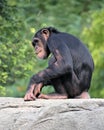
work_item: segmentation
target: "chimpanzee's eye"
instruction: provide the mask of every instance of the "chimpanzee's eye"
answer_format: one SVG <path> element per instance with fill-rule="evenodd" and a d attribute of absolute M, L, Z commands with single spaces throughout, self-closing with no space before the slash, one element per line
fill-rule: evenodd
<path fill-rule="evenodd" d="M 36 44 L 39 40 L 38 39 L 34 39 L 34 41 Z"/>
<path fill-rule="evenodd" d="M 33 46 L 37 46 L 35 45 L 37 44 L 39 40 L 37 39 L 33 39 L 32 44 Z"/>

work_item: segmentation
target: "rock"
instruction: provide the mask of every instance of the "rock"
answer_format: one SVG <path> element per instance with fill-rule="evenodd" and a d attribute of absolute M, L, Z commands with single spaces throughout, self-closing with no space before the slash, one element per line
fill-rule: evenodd
<path fill-rule="evenodd" d="M 55 100 L 51 100 L 37 99 L 36 101 L 24 102 L 22 98 L 11 98 L 1 97 L 0 100 L 0 130 L 104 130 L 104 99 L 73 99 Z"/>

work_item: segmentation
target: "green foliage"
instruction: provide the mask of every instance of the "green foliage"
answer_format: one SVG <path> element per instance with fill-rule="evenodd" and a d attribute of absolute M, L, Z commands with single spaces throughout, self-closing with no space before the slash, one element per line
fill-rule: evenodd
<path fill-rule="evenodd" d="M 31 37 L 29 41 L 27 38 L 30 34 L 33 35 L 33 29 L 30 28 L 27 34 L 27 30 L 28 26 L 25 23 L 23 19 L 21 19 L 22 15 L 19 15 L 18 9 L 15 5 L 15 2 L 11 1 L 11 3 L 5 1 L 1 1 L 0 5 L 2 5 L 2 8 L 0 18 L 0 56 L 0 84 L 3 86 L 11 85 L 10 86 L 18 80 L 18 81 L 22 79 L 23 78 L 28 77 L 28 76 L 33 69 L 35 64 L 36 64 L 36 61 L 33 56 L 33 52 L 31 46 L 30 47 Z M 31 57 L 31 61 L 30 59 Z"/>
<path fill-rule="evenodd" d="M 0 96 L 5 96 L 6 94 L 6 88 L 5 88 L 1 86 L 0 87 Z"/>
<path fill-rule="evenodd" d="M 54 26 L 60 30 L 74 34 L 83 39 L 90 50 L 94 59 L 95 65 L 95 70 L 92 83 L 91 94 L 94 97 L 104 97 L 103 81 L 104 77 L 104 69 L 103 64 L 104 60 L 104 54 L 103 50 L 104 46 L 104 17 L 103 19 L 104 13 L 104 4 L 104 0 L 96 0 L 92 1 L 88 0 L 84 1 L 85 0 L 65 0 L 67 1 L 59 0 L 45 0 L 47 1 L 39 0 L 0 0 L 0 96 L 13 96 L 20 97 L 24 95 L 29 79 L 32 74 L 36 73 L 40 70 L 47 66 L 47 61 L 42 61 L 38 60 L 34 57 L 34 53 L 31 44 L 31 40 L 33 36 L 35 31 L 45 26 Z M 47 88 L 42 90 L 45 93 L 51 90 Z"/>
<path fill-rule="evenodd" d="M 84 39 L 87 44 L 88 42 L 88 45 L 92 53 L 93 59 L 94 57 L 95 68 L 93 78 L 91 92 L 92 97 L 104 97 L 104 79 L 103 81 L 104 77 L 104 48 L 103 50 L 104 46 L 104 30 L 103 32 L 104 28 L 104 8 L 103 10 L 97 11 L 93 13 L 89 14 L 91 15 L 91 21 L 89 21 L 87 26 L 85 28 L 84 26 L 83 35 Z"/>

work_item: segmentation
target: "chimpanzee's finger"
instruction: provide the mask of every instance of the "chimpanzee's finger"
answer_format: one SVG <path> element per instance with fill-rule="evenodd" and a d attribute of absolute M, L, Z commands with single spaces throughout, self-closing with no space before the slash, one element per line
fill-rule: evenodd
<path fill-rule="evenodd" d="M 32 94 L 34 93 L 27 93 L 24 98 L 24 101 L 32 101 L 36 99 L 36 97 Z"/>

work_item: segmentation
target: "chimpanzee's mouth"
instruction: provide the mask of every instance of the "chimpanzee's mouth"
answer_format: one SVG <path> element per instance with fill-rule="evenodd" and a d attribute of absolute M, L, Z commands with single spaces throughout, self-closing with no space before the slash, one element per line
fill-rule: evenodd
<path fill-rule="evenodd" d="M 35 50 L 35 53 L 36 55 L 40 53 L 42 51 L 40 50 Z"/>

